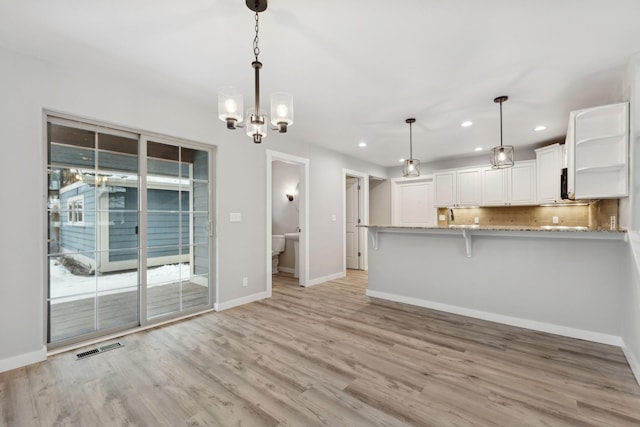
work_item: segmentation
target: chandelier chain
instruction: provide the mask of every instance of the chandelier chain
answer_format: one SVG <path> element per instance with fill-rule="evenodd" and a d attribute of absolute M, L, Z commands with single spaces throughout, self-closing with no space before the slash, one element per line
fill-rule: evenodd
<path fill-rule="evenodd" d="M 260 51 L 258 44 L 259 42 L 259 16 L 257 11 L 255 14 L 255 37 L 253 43 L 253 51 L 255 56 L 255 60 L 258 61 L 258 58 Z"/>

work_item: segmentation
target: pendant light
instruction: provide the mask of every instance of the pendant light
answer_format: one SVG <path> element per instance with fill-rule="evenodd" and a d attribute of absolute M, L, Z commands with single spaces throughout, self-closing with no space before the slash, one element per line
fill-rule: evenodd
<path fill-rule="evenodd" d="M 253 51 L 255 59 L 251 65 L 254 70 L 255 106 L 246 112 L 247 128 L 247 135 L 253 138 L 254 143 L 259 143 L 267 136 L 268 117 L 260 111 L 260 81 L 259 72 L 263 65 L 259 60 L 259 13 L 267 10 L 267 0 L 246 0 L 246 4 L 249 9 L 255 12 L 255 35 L 253 43 Z M 227 123 L 227 128 L 232 130 L 243 127 L 243 95 L 231 87 L 219 88 L 218 95 L 218 113 L 220 120 Z M 277 130 L 281 133 L 287 132 L 287 128 L 293 124 L 293 100 L 290 94 L 279 92 L 271 95 L 271 120 L 272 130 Z"/>
<path fill-rule="evenodd" d="M 414 118 L 409 118 L 404 121 L 409 124 L 410 130 L 410 154 L 409 159 L 404 161 L 403 172 L 403 177 L 416 177 L 420 175 L 420 160 L 412 158 L 412 125 L 417 120 Z"/>
<path fill-rule="evenodd" d="M 500 96 L 494 99 L 494 102 L 500 104 L 500 146 L 492 148 L 490 154 L 490 160 L 493 168 L 506 168 L 513 167 L 514 163 L 514 147 L 511 145 L 503 146 L 503 135 L 502 112 L 502 103 L 508 100 L 508 96 Z"/>

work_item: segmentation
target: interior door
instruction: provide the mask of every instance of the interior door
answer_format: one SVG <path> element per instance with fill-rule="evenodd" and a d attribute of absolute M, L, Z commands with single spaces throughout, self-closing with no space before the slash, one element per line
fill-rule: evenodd
<path fill-rule="evenodd" d="M 359 235 L 357 226 L 359 217 L 359 187 L 357 178 L 347 177 L 346 182 L 346 214 L 345 219 L 346 241 L 346 264 L 348 269 L 359 269 Z"/>

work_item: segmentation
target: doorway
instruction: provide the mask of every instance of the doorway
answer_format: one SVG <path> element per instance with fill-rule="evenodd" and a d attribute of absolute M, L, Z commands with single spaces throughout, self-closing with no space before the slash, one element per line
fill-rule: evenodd
<path fill-rule="evenodd" d="M 267 247 L 266 260 L 267 292 L 270 297 L 272 290 L 272 276 L 275 267 L 280 271 L 285 271 L 297 277 L 299 286 L 306 286 L 309 280 L 309 232 L 308 228 L 309 220 L 309 159 L 267 149 L 267 180 L 266 234 Z M 272 244 L 274 235 L 284 236 L 284 251 L 280 253 L 274 253 Z M 286 262 L 281 266 L 281 260 Z"/>
<path fill-rule="evenodd" d="M 51 349 L 201 311 L 213 306 L 214 253 L 212 219 L 213 211 L 213 149 L 199 144 L 47 114 L 47 191 L 48 239 L 46 263 L 47 327 L 47 343 Z"/>
<path fill-rule="evenodd" d="M 344 229 L 343 235 L 344 267 L 345 275 L 347 269 L 364 270 L 368 270 L 368 256 L 366 236 L 366 228 L 360 226 L 368 224 L 369 211 L 368 207 L 369 191 L 369 175 L 355 171 L 344 169 L 343 203 L 344 209 Z"/>

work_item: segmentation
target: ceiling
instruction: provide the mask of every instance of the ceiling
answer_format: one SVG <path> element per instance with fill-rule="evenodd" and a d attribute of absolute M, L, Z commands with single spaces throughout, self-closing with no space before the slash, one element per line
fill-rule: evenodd
<path fill-rule="evenodd" d="M 398 159 L 409 156 L 409 116 L 418 119 L 413 128 L 414 157 L 426 162 L 475 155 L 476 146 L 485 151 L 500 143 L 499 106 L 492 101 L 496 96 L 509 95 L 504 107 L 504 143 L 525 150 L 565 135 L 569 111 L 624 99 L 622 81 L 629 58 L 640 49 L 640 0 L 400 0 L 393 2 L 354 0 L 270 0 L 268 9 L 260 14 L 261 88 L 265 106 L 270 92 L 285 91 L 294 95 L 295 122 L 286 135 L 270 132 L 263 145 L 278 137 L 324 146 L 386 167 L 399 166 Z M 252 104 L 254 16 L 242 0 L 13 0 L 0 2 L 0 47 L 80 69 L 102 69 L 117 77 L 202 104 L 223 129 L 225 125 L 217 119 L 217 87 L 234 85 L 245 93 L 245 107 Z M 538 124 L 548 128 L 541 132 L 532 131 Z M 460 127 L 467 119 L 474 123 L 469 127 Z"/>

